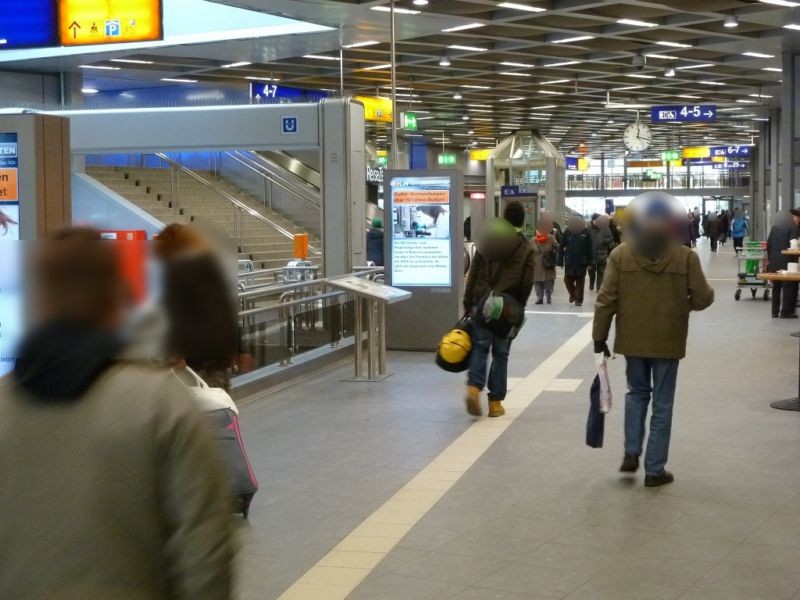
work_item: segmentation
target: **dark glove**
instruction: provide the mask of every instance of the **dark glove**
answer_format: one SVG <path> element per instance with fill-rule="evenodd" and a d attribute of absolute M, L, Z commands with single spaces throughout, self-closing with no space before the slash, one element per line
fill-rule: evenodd
<path fill-rule="evenodd" d="M 607 358 L 611 356 L 611 353 L 606 340 L 597 341 L 597 339 L 594 343 L 594 353 L 596 354 L 603 353 Z"/>

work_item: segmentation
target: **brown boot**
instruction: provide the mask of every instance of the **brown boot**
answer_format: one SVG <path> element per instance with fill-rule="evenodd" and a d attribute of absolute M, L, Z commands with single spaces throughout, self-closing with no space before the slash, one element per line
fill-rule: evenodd
<path fill-rule="evenodd" d="M 480 402 L 480 397 L 481 391 L 478 387 L 470 385 L 467 388 L 465 399 L 467 411 L 470 415 L 477 416 L 482 416 L 482 410 Z"/>
<path fill-rule="evenodd" d="M 505 415 L 505 410 L 502 404 L 502 400 L 489 400 L 489 408 L 488 417 L 499 417 Z"/>

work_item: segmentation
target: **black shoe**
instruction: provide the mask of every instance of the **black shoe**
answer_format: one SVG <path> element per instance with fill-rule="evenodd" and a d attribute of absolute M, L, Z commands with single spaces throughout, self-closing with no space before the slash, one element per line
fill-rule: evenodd
<path fill-rule="evenodd" d="M 543 304 L 543 300 L 542 299 L 538 299 L 535 303 L 537 305 L 541 305 Z"/>
<path fill-rule="evenodd" d="M 578 307 L 582 307 L 582 302 L 575 302 L 575 306 Z"/>
<path fill-rule="evenodd" d="M 622 464 L 620 468 L 620 472 L 627 473 L 634 473 L 638 470 L 639 466 L 639 458 L 637 455 L 625 454 Z"/>
<path fill-rule="evenodd" d="M 779 313 L 773 313 L 772 316 L 772 318 L 779 318 Z"/>
<path fill-rule="evenodd" d="M 665 470 L 664 472 L 658 475 L 646 475 L 644 483 L 645 487 L 657 487 L 665 485 L 673 482 L 674 478 L 673 474 Z"/>
<path fill-rule="evenodd" d="M 547 299 L 547 304 L 552 304 L 552 300 L 549 296 Z"/>
<path fill-rule="evenodd" d="M 793 313 L 791 314 L 780 315 L 780 318 L 783 319 L 794 319 L 798 318 L 798 315 Z"/>

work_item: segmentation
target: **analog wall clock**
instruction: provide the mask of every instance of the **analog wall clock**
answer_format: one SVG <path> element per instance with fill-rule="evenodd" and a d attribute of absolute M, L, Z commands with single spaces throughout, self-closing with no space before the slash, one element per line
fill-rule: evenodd
<path fill-rule="evenodd" d="M 637 118 L 637 121 L 627 126 L 623 134 L 623 140 L 627 149 L 633 152 L 641 152 L 647 150 L 650 146 L 652 142 L 652 131 L 648 125 L 641 123 Z"/>

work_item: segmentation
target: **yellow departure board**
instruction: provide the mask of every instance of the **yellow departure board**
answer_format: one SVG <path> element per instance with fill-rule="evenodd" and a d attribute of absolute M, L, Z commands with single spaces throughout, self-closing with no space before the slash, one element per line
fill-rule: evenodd
<path fill-rule="evenodd" d="M 60 19 L 59 32 L 61 45 L 68 46 L 121 43 L 160 40 L 163 36 L 162 13 L 161 0 L 59 0 Z"/>

